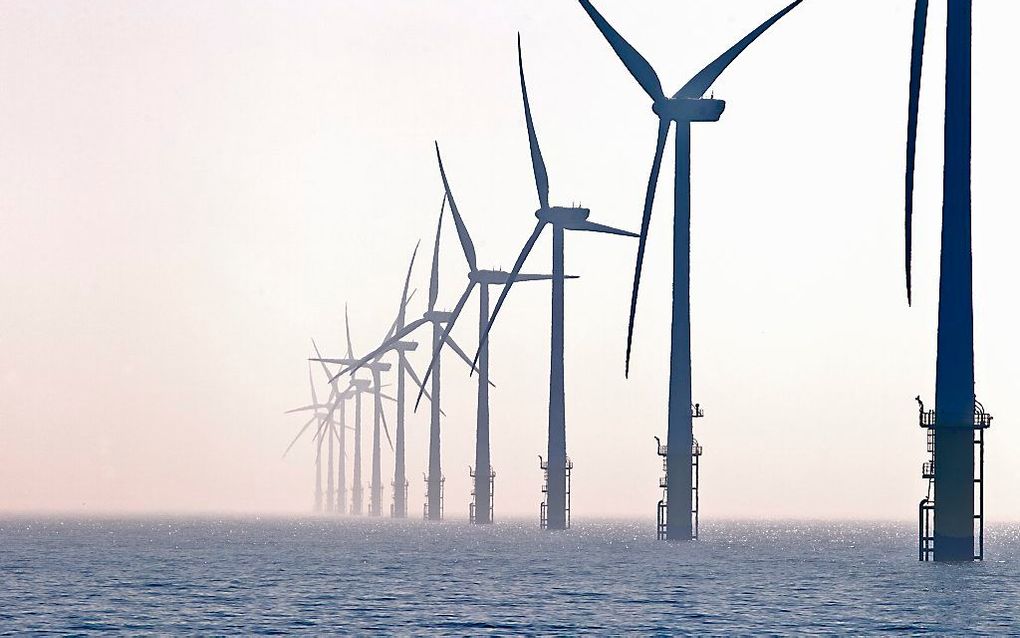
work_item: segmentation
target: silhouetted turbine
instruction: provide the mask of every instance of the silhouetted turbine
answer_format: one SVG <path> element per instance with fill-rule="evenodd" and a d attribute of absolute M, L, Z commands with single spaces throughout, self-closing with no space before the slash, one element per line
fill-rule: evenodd
<path fill-rule="evenodd" d="M 690 304 L 690 123 L 718 121 L 725 107 L 725 101 L 702 98 L 712 84 L 731 63 L 755 40 L 803 0 L 796 0 L 754 30 L 697 74 L 670 98 L 665 95 L 658 77 L 651 65 L 610 25 L 588 0 L 579 0 L 581 5 L 637 82 L 653 101 L 652 109 L 659 119 L 654 157 L 646 191 L 629 318 L 624 374 L 628 375 L 639 287 L 651 213 L 665 143 L 671 125 L 676 122 L 676 143 L 673 278 L 673 299 L 669 397 L 667 474 L 671 510 L 682 514 L 668 517 L 667 539 L 690 539 L 693 531 L 691 517 L 682 513 L 691 511 L 692 489 L 691 451 L 693 442 L 691 405 Z"/>
<path fill-rule="evenodd" d="M 365 391 L 371 390 L 374 402 L 373 423 L 372 480 L 370 487 L 370 500 L 369 515 L 378 517 L 381 513 L 382 488 L 381 475 L 380 428 L 384 429 L 391 448 L 392 444 L 381 401 L 386 396 L 382 393 L 381 373 L 390 369 L 390 364 L 380 362 L 377 357 L 359 366 L 368 368 L 372 375 L 371 381 L 352 378 L 352 385 Z M 360 424 L 360 395 L 356 399 L 357 412 L 356 425 L 353 513 L 358 514 L 362 513 L 362 503 L 363 493 L 361 483 Z M 325 363 L 332 363 L 346 365 L 353 365 L 360 362 L 354 356 L 350 333 L 348 313 L 345 307 L 345 325 L 348 350 L 346 359 L 319 359 Z M 336 375 L 331 381 L 340 376 Z"/>
<path fill-rule="evenodd" d="M 506 285 L 510 280 L 510 273 L 500 270 L 483 270 L 478 268 L 475 247 L 454 199 L 443 165 L 438 143 L 436 143 L 436 154 L 447 200 L 453 216 L 459 239 L 468 267 L 468 284 L 451 314 L 439 343 L 435 346 L 430 364 L 425 374 L 424 381 L 428 380 L 438 359 L 440 351 L 476 285 L 479 287 L 479 340 L 477 406 L 475 462 L 475 513 L 474 522 L 483 524 L 492 522 L 489 515 L 491 502 L 490 479 L 491 466 L 489 436 L 489 344 L 481 339 L 489 318 L 489 287 L 493 285 Z M 552 275 L 520 274 L 515 277 L 515 281 L 552 280 Z M 420 402 L 424 386 L 417 397 Z"/>
<path fill-rule="evenodd" d="M 329 437 L 329 464 L 327 472 L 327 511 L 332 511 L 333 459 L 333 438 L 336 424 L 332 418 L 332 403 L 319 403 L 313 380 L 311 365 L 309 363 L 309 381 L 312 404 L 286 411 L 285 414 L 313 410 L 314 414 L 302 427 L 283 453 L 284 457 L 313 423 L 318 423 L 313 439 L 316 444 L 315 471 L 315 512 L 321 512 L 323 508 L 323 496 L 321 470 L 321 448 L 324 436 Z M 331 390 L 331 400 L 335 394 Z"/>
<path fill-rule="evenodd" d="M 429 290 L 428 308 L 422 317 L 396 331 L 391 338 L 367 355 L 340 372 L 340 375 L 355 371 L 398 345 L 405 338 L 424 325 L 431 324 L 433 344 L 438 344 L 441 338 L 441 325 L 449 319 L 451 313 L 434 310 L 438 297 L 439 275 L 439 252 L 443 214 L 445 210 L 446 198 L 444 193 L 436 234 Z M 439 368 L 438 360 L 432 378 L 432 398 L 431 405 L 428 485 L 427 516 L 430 520 L 441 520 L 441 493 L 443 478 L 441 470 L 440 417 L 442 413 L 440 408 L 441 392 Z M 445 343 L 470 366 L 471 360 L 455 341 L 451 338 Z"/>
<path fill-rule="evenodd" d="M 971 178 L 971 85 L 972 5 L 971 0 L 949 0 L 947 18 L 944 149 L 944 174 L 936 372 L 934 559 L 938 561 L 969 561 L 974 559 L 975 468 L 974 461 L 975 380 L 974 367 Z M 920 88 L 928 4 L 927 0 L 917 0 L 915 4 L 909 93 L 905 197 L 905 268 L 908 304 L 911 300 L 911 268 L 913 192 Z"/>
<path fill-rule="evenodd" d="M 566 525 L 566 474 L 565 399 L 563 358 L 564 338 L 564 231 L 584 231 L 638 237 L 633 233 L 588 221 L 590 212 L 588 208 L 550 206 L 548 176 L 533 123 L 524 74 L 520 38 L 518 34 L 518 59 L 525 118 L 540 207 L 535 213 L 538 221 L 531 235 L 527 240 L 511 272 L 482 335 L 475 361 L 477 362 L 496 318 L 527 258 L 546 226 L 551 226 L 553 234 L 552 271 L 550 386 L 548 444 L 548 529 L 564 529 Z"/>

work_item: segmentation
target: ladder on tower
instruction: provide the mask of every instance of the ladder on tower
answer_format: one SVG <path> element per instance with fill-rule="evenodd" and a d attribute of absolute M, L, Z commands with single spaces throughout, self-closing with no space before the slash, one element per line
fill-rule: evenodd
<path fill-rule="evenodd" d="M 662 496 L 657 505 L 656 534 L 657 540 L 666 540 L 668 527 L 668 445 L 663 445 L 659 437 L 654 437 L 657 443 L 657 453 L 662 459 L 663 476 L 659 480 L 659 486 L 662 490 Z M 692 480 L 692 507 L 691 511 L 692 523 L 692 539 L 698 539 L 699 521 L 699 480 L 700 476 L 699 465 L 703 450 L 696 438 L 692 442 L 691 454 Z M 691 406 L 692 418 L 702 418 L 704 413 L 699 403 Z"/>
<path fill-rule="evenodd" d="M 430 511 L 429 510 L 429 483 L 427 475 L 423 475 L 425 484 L 425 501 L 423 505 L 423 517 L 425 520 L 429 520 Z M 444 509 L 445 477 L 444 475 L 440 479 L 439 510 L 439 520 L 443 520 Z"/>
<path fill-rule="evenodd" d="M 936 415 L 934 410 L 926 410 L 919 396 L 915 398 L 919 406 L 919 425 L 926 430 L 926 448 L 930 459 L 922 465 L 922 478 L 928 480 L 927 495 L 919 502 L 918 515 L 918 550 L 919 562 L 934 560 L 935 548 L 934 524 L 935 520 L 936 432 Z M 974 560 L 983 560 L 984 556 L 984 431 L 991 426 L 992 416 L 986 412 L 982 404 L 975 399 L 973 423 L 975 464 L 974 486 L 975 510 L 974 518 L 976 546 L 973 556 Z"/>
<path fill-rule="evenodd" d="M 542 485 L 543 500 L 540 506 L 540 528 L 544 530 L 548 528 L 548 462 L 539 454 L 540 466 L 544 473 L 543 486 Z M 571 475 L 573 467 L 572 459 L 566 456 L 565 471 L 565 529 L 570 529 L 571 521 Z"/>
<path fill-rule="evenodd" d="M 489 497 L 488 520 L 490 523 L 494 521 L 494 489 L 495 471 L 490 466 L 489 487 Z M 472 498 L 469 507 L 469 520 L 472 524 L 476 522 L 476 491 L 474 485 L 474 481 L 471 482 L 472 486 L 470 494 Z M 473 468 L 469 465 L 469 475 L 472 479 L 476 478 L 476 473 Z"/>
<path fill-rule="evenodd" d="M 409 481 L 405 480 L 402 487 L 398 487 L 396 481 L 391 481 L 391 486 L 394 500 L 390 506 L 390 513 L 391 517 L 398 517 L 398 513 L 396 510 L 396 503 L 398 491 L 402 489 L 403 496 L 403 500 L 405 511 L 399 513 L 399 517 L 402 517 L 406 515 L 406 508 L 408 492 Z"/>

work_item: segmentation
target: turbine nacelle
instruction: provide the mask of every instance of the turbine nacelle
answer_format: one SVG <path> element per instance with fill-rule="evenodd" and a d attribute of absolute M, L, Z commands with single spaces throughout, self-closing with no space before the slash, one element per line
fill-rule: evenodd
<path fill-rule="evenodd" d="M 714 122 L 719 120 L 725 109 L 726 101 L 709 98 L 697 98 L 676 97 L 653 102 L 652 110 L 659 118 L 677 122 Z"/>
<path fill-rule="evenodd" d="M 585 221 L 590 214 L 590 209 L 579 207 L 569 207 L 551 206 L 553 207 L 542 208 L 536 211 L 535 215 L 540 221 L 569 228 L 570 226 L 578 224 Z"/>
<path fill-rule="evenodd" d="M 399 341 L 393 344 L 392 349 L 397 351 L 404 352 L 415 351 L 419 345 L 418 342 L 410 341 Z"/>
<path fill-rule="evenodd" d="M 430 322 L 437 323 L 443 323 L 449 321 L 452 315 L 452 312 L 430 310 L 423 313 L 423 319 Z"/>
<path fill-rule="evenodd" d="M 469 280 L 474 283 L 484 285 L 504 285 L 509 279 L 510 272 L 499 270 L 477 270 L 469 273 Z"/>
<path fill-rule="evenodd" d="M 370 387 L 372 383 L 371 380 L 365 379 L 352 379 L 351 384 L 356 390 L 361 391 L 367 391 Z"/>
<path fill-rule="evenodd" d="M 521 273 L 514 278 L 509 271 L 499 270 L 477 270 L 469 273 L 469 278 L 474 284 L 491 285 L 507 285 L 513 279 L 513 281 L 528 281 L 551 280 L 553 275 L 545 274 L 529 274 Z M 577 278 L 574 276 L 567 276 L 567 278 Z"/>

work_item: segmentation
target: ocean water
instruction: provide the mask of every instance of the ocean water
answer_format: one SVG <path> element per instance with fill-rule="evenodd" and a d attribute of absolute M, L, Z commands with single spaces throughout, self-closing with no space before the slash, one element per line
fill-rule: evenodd
<path fill-rule="evenodd" d="M 489 527 L 357 519 L 77 519 L 0 517 L 0 633 L 7 634 L 324 634 L 676 634 L 885 634 L 898 633 L 969 634 L 1020 634 L 1020 527 L 993 527 L 986 538 L 986 562 L 971 564 L 921 564 L 916 559 L 915 528 L 908 524 L 808 522 L 734 522 L 702 525 L 702 540 L 685 543 L 656 542 L 649 521 L 580 521 L 567 533 L 541 533 L 532 521 L 504 522 Z"/>

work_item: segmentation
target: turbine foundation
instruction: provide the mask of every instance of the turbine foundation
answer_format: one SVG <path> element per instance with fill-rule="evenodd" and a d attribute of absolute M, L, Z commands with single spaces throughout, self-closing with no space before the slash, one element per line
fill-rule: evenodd
<path fill-rule="evenodd" d="M 662 490 L 662 496 L 657 505 L 656 528 L 656 540 L 669 540 L 669 510 L 668 502 L 669 480 L 668 446 L 662 444 L 659 437 L 655 437 L 657 444 L 657 453 L 662 459 L 663 475 L 659 480 L 659 486 Z M 704 451 L 695 437 L 691 446 L 691 533 L 690 540 L 698 539 L 699 531 L 699 498 L 700 458 Z M 699 403 L 691 407 L 691 419 L 704 417 L 704 413 Z"/>
<path fill-rule="evenodd" d="M 477 482 L 477 477 L 474 469 L 469 466 L 469 475 L 472 480 L 471 501 L 469 505 L 469 521 L 473 524 L 483 524 L 492 523 L 494 519 L 493 514 L 494 510 L 493 506 L 494 484 L 496 473 L 491 467 L 488 479 L 488 503 L 487 512 L 477 512 L 477 490 L 474 486 Z"/>
<path fill-rule="evenodd" d="M 573 467 L 572 460 L 567 456 L 565 464 L 565 497 L 563 519 L 564 523 L 562 528 L 550 528 L 549 505 L 549 463 L 539 455 L 540 467 L 544 473 L 544 480 L 542 490 L 543 496 L 543 500 L 540 506 L 540 525 L 541 529 L 570 529 L 571 491 L 571 475 Z"/>
<path fill-rule="evenodd" d="M 922 465 L 922 478 L 928 480 L 927 494 L 918 505 L 918 561 L 947 560 L 939 556 L 951 556 L 950 560 L 958 560 L 957 555 L 972 556 L 972 560 L 983 561 L 984 547 L 984 433 L 990 426 L 993 417 L 985 411 L 980 402 L 975 401 L 972 430 L 955 427 L 939 427 L 935 410 L 926 410 L 921 399 L 916 397 L 919 407 L 919 426 L 926 430 L 926 448 L 930 459 Z M 953 499 L 971 502 L 972 534 L 969 538 L 963 536 L 963 543 L 970 546 L 959 549 L 960 539 L 942 536 L 936 525 L 936 495 L 937 475 L 936 452 L 939 446 L 952 446 L 953 456 L 958 456 L 959 448 L 965 448 L 974 456 L 969 460 L 973 462 L 972 494 L 963 494 L 973 498 Z M 947 543 L 954 545 L 946 550 Z M 943 472 L 950 471 L 943 467 Z"/>

